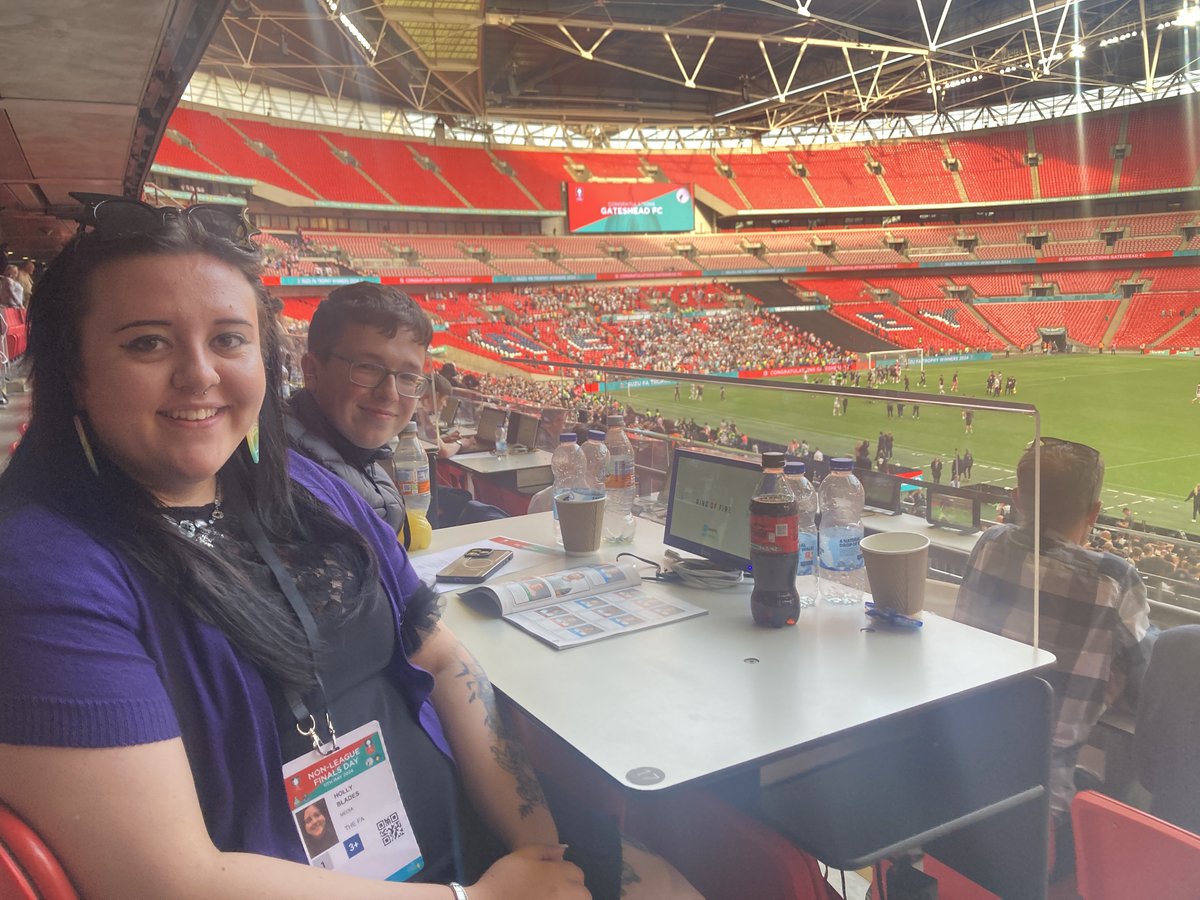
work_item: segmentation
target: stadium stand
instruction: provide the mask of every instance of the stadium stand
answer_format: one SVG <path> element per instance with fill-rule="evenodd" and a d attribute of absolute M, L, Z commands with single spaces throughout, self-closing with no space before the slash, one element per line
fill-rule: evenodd
<path fill-rule="evenodd" d="M 810 188 L 825 207 L 842 207 L 847 208 L 888 206 L 890 202 L 879 182 L 879 178 L 867 169 L 868 159 L 862 146 L 852 146 L 832 149 L 819 149 L 797 150 L 792 153 L 797 162 L 805 167 Z"/>
<path fill-rule="evenodd" d="M 960 161 L 960 176 L 970 202 L 983 202 L 1011 199 L 1033 199 L 1032 178 L 1024 159 L 1028 149 L 1028 137 L 1025 127 L 989 131 L 986 138 L 977 137 L 950 139 L 948 145 L 952 155 Z"/>
<path fill-rule="evenodd" d="M 420 145 L 420 152 L 434 163 L 440 173 L 467 201 L 470 206 L 483 209 L 536 210 L 535 202 L 527 195 L 509 175 L 505 174 L 494 164 L 493 158 L 485 148 L 437 146 L 432 144 Z"/>
<path fill-rule="evenodd" d="M 549 151 L 519 151 L 496 148 L 491 151 L 495 158 L 511 168 L 517 181 L 528 190 L 542 208 L 548 210 L 563 210 L 562 184 L 570 180 L 562 153 Z"/>
<path fill-rule="evenodd" d="M 1152 345 L 1169 330 L 1179 324 L 1178 312 L 1181 307 L 1181 296 L 1174 294 L 1143 294 L 1132 298 L 1112 342 L 1117 348 L 1130 349 Z"/>
<path fill-rule="evenodd" d="M 572 150 L 564 154 L 564 160 L 568 163 L 585 167 L 592 176 L 630 181 L 638 181 L 645 177 L 641 167 L 641 161 L 636 155 L 625 153 L 595 153 Z"/>
<path fill-rule="evenodd" d="M 1066 327 L 1069 339 L 1093 347 L 1099 344 L 1119 305 L 1118 300 L 1074 301 L 1043 300 L 1035 302 L 1005 302 L 976 304 L 974 308 L 998 331 L 1014 344 L 1024 347 L 1039 341 L 1038 327 Z"/>
<path fill-rule="evenodd" d="M 733 186 L 730 179 L 721 174 L 717 168 L 719 160 L 707 154 L 646 154 L 645 159 L 647 163 L 657 166 L 667 181 L 673 183 L 692 184 L 706 191 L 735 210 L 746 207 L 746 203 Z"/>
<path fill-rule="evenodd" d="M 219 116 L 206 112 L 180 107 L 172 114 L 171 127 L 188 138 L 196 150 L 226 173 L 272 185 L 310 199 L 315 199 L 314 193 L 271 159 L 253 148 L 242 134 Z"/>
<path fill-rule="evenodd" d="M 934 328 L 951 336 L 968 348 L 996 351 L 1005 349 L 1006 343 L 986 328 L 975 315 L 972 307 L 960 300 L 951 298 L 939 298 L 935 300 L 903 300 L 900 305 L 904 310 Z"/>
<path fill-rule="evenodd" d="M 1164 113 L 1169 114 L 1176 110 L 1168 104 L 1153 104 L 1134 107 L 1128 113 L 1127 137 L 1128 153 L 1121 163 L 1119 191 L 1159 190 L 1166 188 L 1183 188 L 1196 184 L 1198 161 L 1194 143 L 1180 143 L 1164 140 Z"/>
<path fill-rule="evenodd" d="M 391 200 L 400 205 L 452 209 L 464 207 L 464 203 L 438 178 L 431 175 L 430 171 L 420 165 L 410 149 L 410 142 L 384 137 L 371 138 L 331 133 L 326 137 L 338 149 L 351 155 L 362 169 L 387 195 Z"/>
<path fill-rule="evenodd" d="M 1041 156 L 1038 172 L 1041 197 L 1064 197 L 1108 193 L 1113 189 L 1114 161 L 1112 151 L 1119 138 L 1123 113 L 1089 118 L 1084 123 L 1082 133 L 1073 120 L 1055 122 L 1032 127 L 1035 149 Z"/>
<path fill-rule="evenodd" d="M 952 175 L 944 164 L 945 156 L 940 140 L 909 141 L 893 144 L 881 144 L 870 148 L 870 155 L 882 165 L 884 179 L 896 203 L 903 205 L 949 204 L 962 202 Z"/>
<path fill-rule="evenodd" d="M 168 166 L 183 170 L 206 174 L 226 174 L 210 161 L 203 157 L 188 145 L 188 139 L 175 129 L 168 129 L 164 139 L 160 144 L 155 161 L 156 165 Z"/>
<path fill-rule="evenodd" d="M 789 154 L 782 152 L 770 152 L 760 155 L 737 155 L 732 162 L 736 183 L 752 207 L 761 209 L 812 208 L 818 205 L 804 180 L 793 172 Z"/>
<path fill-rule="evenodd" d="M 391 200 L 383 194 L 363 176 L 362 171 L 337 156 L 328 140 L 319 132 L 296 127 L 279 127 L 263 122 L 231 118 L 228 122 L 244 135 L 268 148 L 274 153 L 277 162 L 321 194 L 324 199 L 351 203 L 390 204 Z"/>
<path fill-rule="evenodd" d="M 929 352 L 957 351 L 967 348 L 962 342 L 931 326 L 900 307 L 882 303 L 844 303 L 833 306 L 833 314 L 874 335 L 903 348 L 922 348 Z"/>

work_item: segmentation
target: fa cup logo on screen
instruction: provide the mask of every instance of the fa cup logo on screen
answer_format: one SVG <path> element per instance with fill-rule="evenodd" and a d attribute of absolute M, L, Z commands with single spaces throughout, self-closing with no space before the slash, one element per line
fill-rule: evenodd
<path fill-rule="evenodd" d="M 576 202 L 582 202 L 583 198 L 583 189 L 581 186 L 577 186 L 575 190 L 575 196 Z"/>

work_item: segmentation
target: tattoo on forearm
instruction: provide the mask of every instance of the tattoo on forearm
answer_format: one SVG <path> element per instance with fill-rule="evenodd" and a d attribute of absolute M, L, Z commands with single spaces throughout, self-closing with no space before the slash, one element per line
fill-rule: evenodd
<path fill-rule="evenodd" d="M 621 888 L 620 896 L 624 897 L 627 893 L 627 888 L 632 885 L 641 882 L 641 878 L 631 864 L 622 859 Z"/>
<path fill-rule="evenodd" d="M 546 806 L 545 798 L 524 748 L 511 734 L 508 724 L 498 708 L 492 686 L 483 669 L 465 648 L 461 648 L 459 659 L 461 668 L 455 677 L 463 679 L 469 693 L 468 703 L 480 702 L 484 709 L 484 724 L 495 737 L 490 749 L 498 766 L 514 778 L 520 803 L 517 808 L 521 819 L 529 817 L 537 808 Z"/>

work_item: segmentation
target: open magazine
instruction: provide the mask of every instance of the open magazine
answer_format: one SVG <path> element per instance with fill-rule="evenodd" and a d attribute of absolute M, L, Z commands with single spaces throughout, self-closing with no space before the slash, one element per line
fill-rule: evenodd
<path fill-rule="evenodd" d="M 557 649 L 561 649 L 663 624 L 706 614 L 707 610 L 676 598 L 664 598 L 645 588 L 635 565 L 630 563 L 589 565 L 525 579 L 466 590 L 460 594 L 467 600 L 487 599 L 498 606 L 503 618 Z"/>

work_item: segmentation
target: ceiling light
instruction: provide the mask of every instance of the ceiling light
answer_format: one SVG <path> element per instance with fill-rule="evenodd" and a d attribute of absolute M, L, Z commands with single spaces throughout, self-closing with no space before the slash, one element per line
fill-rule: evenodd
<path fill-rule="evenodd" d="M 1086 50 L 1085 46 L 1080 43 L 1072 43 L 1069 54 L 1072 59 L 1080 59 L 1084 58 Z"/>

